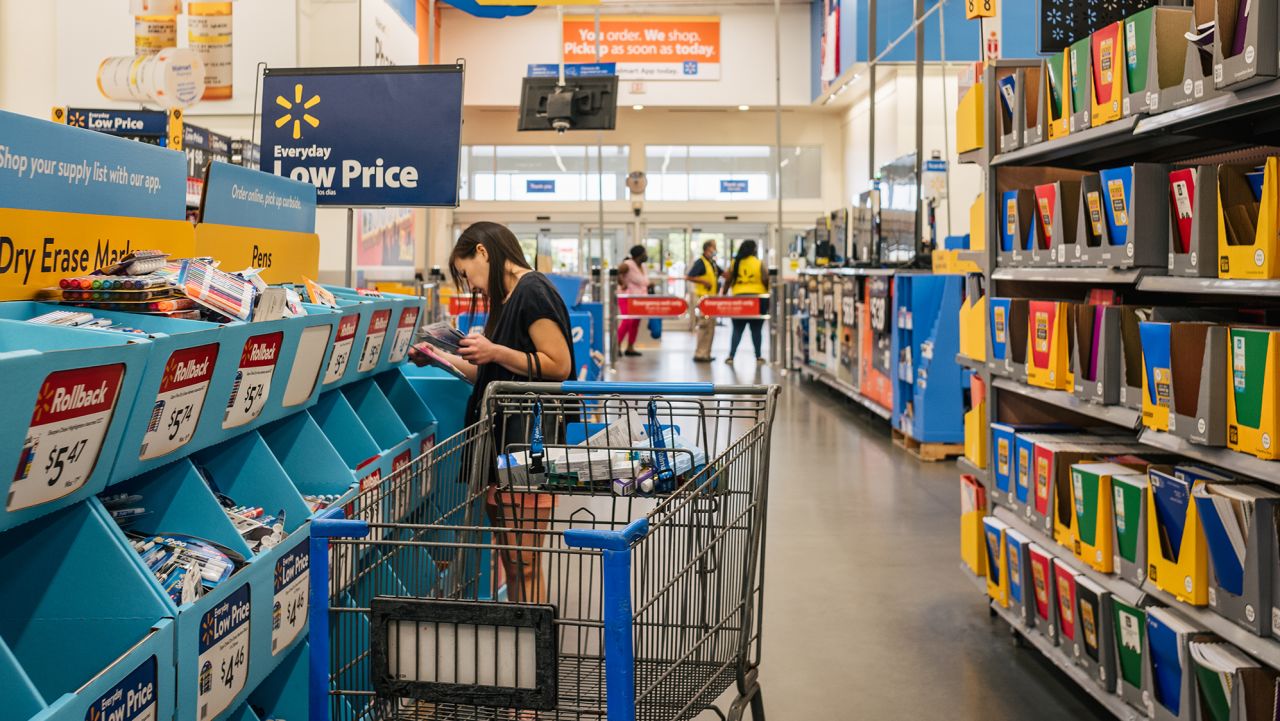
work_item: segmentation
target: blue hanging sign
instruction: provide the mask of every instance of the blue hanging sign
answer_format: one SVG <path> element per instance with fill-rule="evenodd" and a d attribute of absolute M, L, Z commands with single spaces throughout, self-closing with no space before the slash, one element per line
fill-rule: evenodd
<path fill-rule="evenodd" d="M 177 220 L 186 218 L 186 158 L 182 153 L 101 133 L 11 113 L 0 111 L 0 207 L 33 210 Z"/>
<path fill-rule="evenodd" d="M 556 189 L 556 182 L 553 178 L 549 180 L 526 180 L 526 193 L 554 193 Z"/>
<path fill-rule="evenodd" d="M 720 193 L 748 193 L 749 181 L 745 179 L 731 179 L 733 180 L 722 179 L 720 182 Z"/>
<path fill-rule="evenodd" d="M 352 68 L 267 69 L 263 81 L 264 112 L 262 118 L 261 168 L 265 171 L 316 185 L 319 205 L 353 207 L 457 207 L 463 88 L 462 65 L 429 66 Z"/>
<path fill-rule="evenodd" d="M 164 147 L 181 149 L 183 138 L 183 125 L 181 111 L 127 110 L 81 108 L 77 107 L 54 107 L 52 115 L 52 121 L 76 127 L 126 138 Z"/>
<path fill-rule="evenodd" d="M 207 223 L 302 233 L 314 233 L 317 199 L 315 186 L 224 162 L 214 162 L 209 165 L 202 206 L 201 222 Z"/>
<path fill-rule="evenodd" d="M 566 78 L 573 77 L 598 77 L 613 76 L 617 74 L 616 63 L 572 63 L 564 65 L 564 73 Z M 559 64 L 528 64 L 527 69 L 527 77 L 534 78 L 542 78 L 559 77 Z"/>

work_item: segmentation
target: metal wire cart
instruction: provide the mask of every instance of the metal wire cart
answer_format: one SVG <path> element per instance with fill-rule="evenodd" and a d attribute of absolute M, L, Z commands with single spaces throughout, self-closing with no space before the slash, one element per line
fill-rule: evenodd
<path fill-rule="evenodd" d="M 363 490 L 346 508 L 314 521 L 312 548 L 311 714 L 314 721 L 373 719 L 556 721 L 566 719 L 671 721 L 699 716 L 735 683 L 737 696 L 726 717 L 765 719 L 757 675 L 760 658 L 764 552 L 771 430 L 779 387 L 569 382 L 562 384 L 504 383 L 489 386 L 480 421 L 438 445 L 374 489 Z"/>

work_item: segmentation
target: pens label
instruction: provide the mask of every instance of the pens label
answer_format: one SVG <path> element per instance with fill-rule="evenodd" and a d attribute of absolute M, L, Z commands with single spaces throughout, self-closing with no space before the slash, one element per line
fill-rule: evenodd
<path fill-rule="evenodd" d="M 309 566 L 310 558 L 307 540 L 303 541 L 276 561 L 274 572 L 273 618 L 272 625 L 272 655 L 276 655 L 288 647 L 300 633 L 307 622 L 309 598 Z"/>
<path fill-rule="evenodd" d="M 330 384 L 340 379 L 345 375 L 349 361 L 359 320 L 359 314 L 344 316 L 340 322 L 327 369 L 323 380 L 323 384 Z"/>
<path fill-rule="evenodd" d="M 251 602 L 249 585 L 244 585 L 201 617 L 197 665 L 199 669 L 196 704 L 198 721 L 208 721 L 228 708 L 237 694 L 246 686 L 249 659 Z"/>
<path fill-rule="evenodd" d="M 369 328 L 366 334 L 364 344 L 357 367 L 358 372 L 368 372 L 376 366 L 381 356 L 388 327 L 390 323 L 391 309 L 383 309 L 372 314 Z"/>
<path fill-rule="evenodd" d="M 85 721 L 157 721 L 157 664 L 155 656 L 151 656 L 91 704 L 85 715 Z"/>
<path fill-rule="evenodd" d="M 255 421 L 263 410 L 269 395 L 274 372 L 282 343 L 283 332 L 251 337 L 246 341 L 222 425 L 224 429 L 234 428 Z"/>
<path fill-rule="evenodd" d="M 18 457 L 5 508 L 11 512 L 53 501 L 73 493 L 84 485 L 94 470 L 113 415 L 118 394 L 125 372 L 125 364 L 114 364 L 54 372 L 46 377 L 38 392 L 27 433 Z"/>
<path fill-rule="evenodd" d="M 199 421 L 216 361 L 219 345 L 216 343 L 173 351 L 164 368 L 161 385 L 153 406 L 152 413 L 139 453 L 139 459 L 146 460 L 163 456 L 187 444 L 192 438 Z"/>
<path fill-rule="evenodd" d="M 406 357 L 409 349 L 420 312 L 420 307 L 414 306 L 402 311 L 392 345 L 389 362 L 393 364 L 401 363 Z"/>

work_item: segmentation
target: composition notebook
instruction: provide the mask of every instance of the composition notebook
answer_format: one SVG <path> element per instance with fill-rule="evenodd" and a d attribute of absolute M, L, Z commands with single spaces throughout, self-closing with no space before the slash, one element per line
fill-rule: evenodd
<path fill-rule="evenodd" d="M 1158 524 L 1160 552 L 1164 558 L 1176 563 L 1179 557 L 1188 510 L 1191 502 L 1191 483 L 1172 476 L 1162 474 L 1150 482 L 1150 492 L 1153 496 L 1157 518 L 1148 520 Z"/>
<path fill-rule="evenodd" d="M 1242 595 L 1250 530 L 1254 527 L 1258 501 L 1262 499 L 1280 499 L 1280 494 L 1265 487 L 1245 484 L 1226 484 L 1206 483 L 1194 488 L 1193 493 L 1209 552 L 1216 581 L 1218 586 L 1236 596 Z"/>
<path fill-rule="evenodd" d="M 1115 539 L 1115 549 L 1119 556 L 1130 563 L 1138 563 L 1138 553 L 1142 539 L 1140 521 L 1144 506 L 1144 491 L 1147 487 L 1145 479 L 1140 476 L 1132 476 L 1122 477 L 1118 476 L 1112 479 L 1113 506 Z"/>
<path fill-rule="evenodd" d="M 1146 612 L 1141 608 L 1127 603 L 1113 595 L 1111 601 L 1118 658 L 1120 681 L 1135 689 L 1140 689 L 1142 684 L 1144 639 L 1146 626 Z"/>
<path fill-rule="evenodd" d="M 1180 714 L 1182 701 L 1181 697 L 1183 670 L 1186 666 L 1184 655 L 1183 636 L 1198 630 L 1169 611 L 1156 607 L 1147 610 L 1147 637 L 1152 673 L 1152 695 L 1154 700 L 1176 717 Z"/>
<path fill-rule="evenodd" d="M 1261 424 L 1267 354 L 1272 334 L 1267 330 L 1243 328 L 1230 328 L 1231 363 L 1231 391 L 1234 395 L 1236 419 L 1239 424 L 1252 428 L 1258 428 Z"/>

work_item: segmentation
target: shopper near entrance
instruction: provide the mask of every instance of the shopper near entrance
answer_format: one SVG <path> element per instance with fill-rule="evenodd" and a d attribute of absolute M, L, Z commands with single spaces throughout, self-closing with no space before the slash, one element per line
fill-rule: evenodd
<path fill-rule="evenodd" d="M 629 256 L 620 263 L 618 277 L 619 295 L 648 295 L 649 280 L 644 265 L 648 259 L 647 252 L 643 245 L 634 245 L 629 252 Z M 621 346 L 625 344 L 623 356 L 641 356 L 640 352 L 634 349 L 641 323 L 640 318 L 628 318 L 620 321 L 618 328 L 618 341 Z M 625 299 L 619 298 L 619 311 L 624 314 L 627 308 Z"/>
<path fill-rule="evenodd" d="M 474 331 L 459 342 L 460 355 L 438 352 L 475 384 L 466 408 L 465 425 L 469 427 L 481 418 L 483 397 L 488 384 L 497 381 L 566 381 L 575 367 L 567 307 L 548 277 L 530 267 L 514 234 L 502 224 L 481 221 L 467 228 L 458 239 L 449 260 L 450 271 L 456 286 L 488 301 L 489 312 L 482 333 Z M 555 505 L 552 494 L 496 492 L 496 467 L 493 467 L 486 498 L 488 515 L 494 525 L 528 533 L 496 534 L 497 545 L 537 549 L 542 543 Z M 504 551 L 500 553 L 510 601 L 540 603 L 547 597 L 541 564 L 544 553 Z M 500 443 L 528 443 L 528 438 L 506 438 L 505 429 L 494 429 Z"/>
<path fill-rule="evenodd" d="M 729 272 L 726 284 L 728 292 L 732 296 L 763 295 L 768 293 L 768 277 L 763 264 L 757 255 L 757 244 L 755 240 L 744 240 L 739 247 Z M 763 318 L 734 318 L 732 324 L 731 347 L 726 363 L 732 365 L 745 329 L 750 328 L 751 336 L 757 363 L 765 363 L 762 351 L 762 338 Z M 768 299 L 761 299 L 760 315 L 768 313 Z"/>
<path fill-rule="evenodd" d="M 695 298 L 695 308 L 702 298 L 719 294 L 720 282 L 723 272 L 716 259 L 718 249 L 716 241 L 708 240 L 702 244 L 702 255 L 691 266 L 684 280 L 693 284 L 693 290 Z M 715 359 L 710 355 L 717 321 L 712 317 L 698 315 L 696 325 L 696 345 L 693 360 L 700 363 L 710 362 Z"/>

